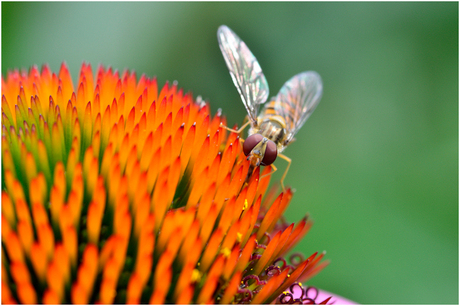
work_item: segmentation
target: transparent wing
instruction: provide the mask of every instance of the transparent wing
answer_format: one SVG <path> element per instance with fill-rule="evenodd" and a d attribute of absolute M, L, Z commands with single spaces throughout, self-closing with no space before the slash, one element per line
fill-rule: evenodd
<path fill-rule="evenodd" d="M 259 105 L 267 100 L 269 91 L 268 83 L 257 60 L 243 41 L 230 29 L 227 26 L 223 25 L 219 27 L 217 34 L 219 45 L 231 76 L 245 106 L 253 126 L 257 126 L 257 116 Z"/>
<path fill-rule="evenodd" d="M 320 101 L 322 94 L 322 82 L 319 74 L 313 71 L 308 71 L 296 75 L 285 83 L 275 98 L 271 102 L 266 104 L 262 112 L 263 116 L 278 115 L 283 117 L 286 123 L 286 130 L 287 134 L 285 139 L 284 146 L 286 146 L 292 140 L 294 136 L 310 116 Z"/>

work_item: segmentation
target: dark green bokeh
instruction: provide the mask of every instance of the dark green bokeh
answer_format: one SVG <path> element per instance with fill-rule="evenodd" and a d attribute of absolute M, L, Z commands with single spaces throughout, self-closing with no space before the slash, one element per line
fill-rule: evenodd
<path fill-rule="evenodd" d="M 294 161 L 285 183 L 298 189 L 287 212 L 289 221 L 297 221 L 308 211 L 316 222 L 312 230 L 297 248 L 307 254 L 327 249 L 331 264 L 309 283 L 361 303 L 408 303 L 421 304 L 458 303 L 458 3 L 150 3 L 8 3 L 2 2 L 2 74 L 13 68 L 28 68 L 34 64 L 49 63 L 53 71 L 58 71 L 61 62 L 66 60 L 76 81 L 82 61 L 90 62 L 95 69 L 99 63 L 121 70 L 128 68 L 150 76 L 157 75 L 160 84 L 177 79 L 180 86 L 210 101 L 213 112 L 222 107 L 230 124 L 243 122 L 245 111 L 231 80 L 217 44 L 216 31 L 219 25 L 226 24 L 242 38 L 259 60 L 274 95 L 286 80 L 303 70 L 316 70 L 323 77 L 324 93 L 322 101 L 286 153 Z M 283 171 L 286 164 L 281 160 L 276 163 Z"/>

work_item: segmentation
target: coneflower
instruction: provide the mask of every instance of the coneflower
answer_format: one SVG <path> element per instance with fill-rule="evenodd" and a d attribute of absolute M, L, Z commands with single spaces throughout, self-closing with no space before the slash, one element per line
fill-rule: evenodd
<path fill-rule="evenodd" d="M 143 75 L 137 82 L 135 74 L 127 71 L 122 74 L 100 67 L 94 77 L 90 64 L 82 64 L 77 88 L 73 84 L 67 66 L 63 64 L 57 76 L 46 65 L 41 72 L 34 66 L 28 72 L 12 71 L 2 82 L 2 303 L 105 303 L 224 303 L 327 303 L 329 299 L 319 300 L 310 296 L 294 296 L 294 287 L 307 291 L 300 283 L 312 277 L 328 264 L 322 260 L 325 253 L 315 253 L 307 257 L 297 253 L 287 257 L 288 253 L 313 225 L 306 217 L 296 224 L 287 224 L 282 216 L 292 197 L 291 189 L 279 194 L 274 188 L 267 192 L 271 171 L 268 166 L 261 174 L 257 168 L 247 185 L 245 181 L 249 166 L 237 133 L 228 134 L 219 124 L 227 125 L 220 111 L 212 117 L 208 104 L 178 88 L 176 83 L 158 88 L 156 79 L 150 79 Z"/>

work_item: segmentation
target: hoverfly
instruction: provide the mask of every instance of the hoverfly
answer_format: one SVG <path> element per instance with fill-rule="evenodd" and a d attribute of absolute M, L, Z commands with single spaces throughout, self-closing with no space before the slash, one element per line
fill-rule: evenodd
<path fill-rule="evenodd" d="M 284 192 L 284 186 L 283 182 L 291 164 L 291 159 L 281 154 L 288 144 L 294 140 L 294 136 L 309 117 L 319 103 L 322 93 L 322 82 L 320 76 L 315 71 L 306 71 L 294 76 L 286 82 L 275 97 L 271 98 L 269 103 L 265 104 L 262 110 L 258 113 L 259 105 L 267 101 L 269 90 L 267 81 L 257 60 L 243 41 L 227 26 L 223 25 L 218 28 L 217 36 L 220 48 L 233 81 L 240 95 L 248 114 L 248 121 L 238 131 L 222 126 L 233 132 L 239 133 L 250 123 L 249 135 L 243 145 L 243 150 L 250 164 L 246 181 L 247 183 L 255 167 L 262 165 L 266 166 L 271 165 L 274 173 L 277 169 L 273 164 L 277 156 L 286 160 L 288 165 L 281 179 L 281 185 Z"/>

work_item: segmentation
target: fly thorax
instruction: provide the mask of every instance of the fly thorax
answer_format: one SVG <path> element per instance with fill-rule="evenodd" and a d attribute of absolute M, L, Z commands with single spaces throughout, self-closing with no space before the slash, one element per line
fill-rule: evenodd
<path fill-rule="evenodd" d="M 272 123 L 277 124 L 283 129 L 286 127 L 285 119 L 281 116 L 277 115 L 273 115 L 272 117 L 271 115 L 269 119 Z"/>
<path fill-rule="evenodd" d="M 274 142 L 278 145 L 282 140 L 284 138 L 285 132 L 283 125 L 277 120 L 272 120 L 272 118 L 264 120 L 260 122 L 259 129 L 258 133 L 262 135 L 270 140 Z"/>

